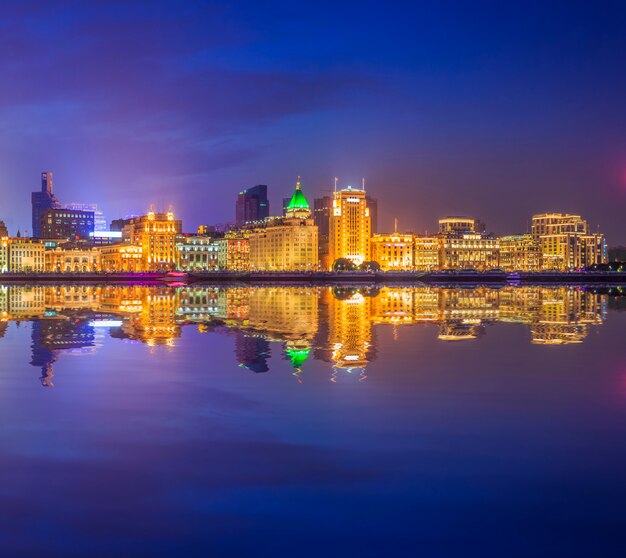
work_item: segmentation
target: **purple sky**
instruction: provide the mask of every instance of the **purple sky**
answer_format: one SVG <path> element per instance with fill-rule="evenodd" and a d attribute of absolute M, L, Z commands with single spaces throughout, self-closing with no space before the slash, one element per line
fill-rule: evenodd
<path fill-rule="evenodd" d="M 38 188 L 40 171 L 54 171 L 56 195 L 63 201 L 97 202 L 110 219 L 171 203 L 189 231 L 199 224 L 232 221 L 236 192 L 257 183 L 269 184 L 274 214 L 300 174 L 309 199 L 331 186 L 336 175 L 344 185 L 357 184 L 364 175 L 372 194 L 379 198 L 381 229 L 391 229 L 396 215 L 402 229 L 434 231 L 438 217 L 464 213 L 480 218 L 496 233 L 524 232 L 531 214 L 548 210 L 580 213 L 606 233 L 610 244 L 626 243 L 624 208 L 626 200 L 626 9 L 621 2 L 597 2 L 580 8 L 573 2 L 467 3 L 445 2 L 377 4 L 349 2 L 40 2 L 3 2 L 0 20 L 0 216 L 11 228 L 30 229 L 30 192 Z"/>

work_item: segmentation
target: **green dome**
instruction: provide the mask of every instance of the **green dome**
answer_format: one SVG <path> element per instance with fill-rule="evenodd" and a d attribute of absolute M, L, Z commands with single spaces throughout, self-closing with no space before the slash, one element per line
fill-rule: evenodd
<path fill-rule="evenodd" d="M 301 209 L 310 211 L 310 207 L 308 202 L 305 197 L 301 189 L 300 181 L 298 180 L 295 190 L 287 207 L 287 210 L 296 210 Z"/>
<path fill-rule="evenodd" d="M 285 353 L 294 368 L 300 368 L 303 363 L 309 358 L 310 354 L 310 349 L 286 349 Z"/>

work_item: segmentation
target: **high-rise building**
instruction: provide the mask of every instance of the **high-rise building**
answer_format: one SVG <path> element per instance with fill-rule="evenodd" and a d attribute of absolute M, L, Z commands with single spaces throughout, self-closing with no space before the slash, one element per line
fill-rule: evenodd
<path fill-rule="evenodd" d="M 162 269 L 172 269 L 176 267 L 178 256 L 176 246 L 176 236 L 182 233 L 182 220 L 176 220 L 172 211 L 165 213 L 156 213 L 151 209 L 147 215 L 131 218 L 129 223 L 123 227 L 123 239 L 131 245 L 142 247 L 143 270 L 151 271 Z"/>
<path fill-rule="evenodd" d="M 371 229 L 371 234 L 373 235 L 378 233 L 378 200 L 369 195 L 366 195 L 366 200 L 370 215 Z"/>
<path fill-rule="evenodd" d="M 99 232 L 103 231 L 107 231 L 107 222 L 103 212 L 99 210 L 97 204 L 80 203 L 72 202 L 64 205 L 65 209 L 84 211 L 89 211 L 94 213 L 94 231 Z"/>
<path fill-rule="evenodd" d="M 371 221 L 365 191 L 349 186 L 334 193 L 332 214 L 330 219 L 329 242 L 329 261 L 331 266 L 338 259 L 345 258 L 357 265 L 370 260 Z"/>
<path fill-rule="evenodd" d="M 40 238 L 51 239 L 84 240 L 88 240 L 94 231 L 94 213 L 90 211 L 73 210 L 60 208 L 51 208 L 44 211 L 41 215 L 40 228 L 39 227 Z"/>
<path fill-rule="evenodd" d="M 267 194 L 267 185 L 257 185 L 239 193 L 236 203 L 236 225 L 241 226 L 248 222 L 261 221 L 269 216 L 269 202 Z"/>
<path fill-rule="evenodd" d="M 268 218 L 261 224 L 254 226 L 249 235 L 250 249 L 250 262 L 251 268 L 257 270 L 301 271 L 317 269 L 318 263 L 318 231 L 311 216 L 311 210 L 301 188 L 299 179 L 286 210 L 286 216 L 281 218 Z"/>
<path fill-rule="evenodd" d="M 53 176 L 52 172 L 43 172 L 41 175 L 41 191 L 31 193 L 32 217 L 32 236 L 36 238 L 41 238 L 41 219 L 42 215 L 46 210 L 59 208 L 61 207 L 59 202 L 53 193 Z"/>
<path fill-rule="evenodd" d="M 313 213 L 314 224 L 318 227 L 318 251 L 320 266 L 323 269 L 329 269 L 332 263 L 329 260 L 329 239 L 330 221 L 333 205 L 333 198 L 330 196 L 324 196 L 321 198 L 315 199 Z"/>
<path fill-rule="evenodd" d="M 608 261 L 608 256 L 605 237 L 599 233 L 590 233 L 587 222 L 578 215 L 554 213 L 533 215 L 532 222 L 532 236 L 538 243 L 540 247 L 542 269 L 566 270 L 579 268 Z"/>

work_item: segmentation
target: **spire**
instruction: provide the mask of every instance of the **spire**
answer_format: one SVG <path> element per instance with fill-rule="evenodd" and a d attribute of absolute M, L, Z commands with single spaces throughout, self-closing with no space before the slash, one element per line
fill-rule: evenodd
<path fill-rule="evenodd" d="M 287 214 L 293 214 L 305 212 L 310 214 L 310 207 L 308 202 L 301 189 L 300 177 L 299 177 L 293 194 L 287 207 Z"/>

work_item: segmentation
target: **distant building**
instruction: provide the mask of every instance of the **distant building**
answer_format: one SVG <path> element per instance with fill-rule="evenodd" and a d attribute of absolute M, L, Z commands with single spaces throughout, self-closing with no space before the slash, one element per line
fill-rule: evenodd
<path fill-rule="evenodd" d="M 40 228 L 40 238 L 53 239 L 84 240 L 88 240 L 94 231 L 94 213 L 90 211 L 73 210 L 60 208 L 51 208 L 44 211 L 41 215 Z"/>
<path fill-rule="evenodd" d="M 59 208 L 61 207 L 59 202 L 53 193 L 53 176 L 52 172 L 43 172 L 41 175 L 41 191 L 31 193 L 32 217 L 32 236 L 36 238 L 41 238 L 41 219 L 42 215 L 46 210 Z"/>
<path fill-rule="evenodd" d="M 4 222 L 5 221 L 0 221 L 0 238 L 8 237 L 9 236 L 7 227 L 6 226 Z"/>
<path fill-rule="evenodd" d="M 250 265 L 253 270 L 300 271 L 317 269 L 318 263 L 318 231 L 311 216 L 311 211 L 308 203 L 301 189 L 300 181 L 298 181 L 294 192 L 286 209 L 286 216 L 281 218 L 269 218 L 252 229 L 249 234 L 250 252 Z"/>
<path fill-rule="evenodd" d="M 369 210 L 371 226 L 371 234 L 373 235 L 378 233 L 378 200 L 369 195 L 366 195 L 366 200 L 367 206 Z"/>
<path fill-rule="evenodd" d="M 331 266 L 337 259 L 345 258 L 358 265 L 370 259 L 371 221 L 365 190 L 348 187 L 334 193 L 333 202 L 333 208 L 330 220 L 329 241 L 329 262 Z"/>
<path fill-rule="evenodd" d="M 73 202 L 73 203 L 66 204 L 63 206 L 67 209 L 83 211 L 90 211 L 94 213 L 94 231 L 99 232 L 103 231 L 107 231 L 107 222 L 105 217 L 102 211 L 98 209 L 98 204 L 77 203 Z"/>
<path fill-rule="evenodd" d="M 236 225 L 241 226 L 247 222 L 260 221 L 269 217 L 269 203 L 266 185 L 257 185 L 239 193 L 236 203 Z"/>
<path fill-rule="evenodd" d="M 532 219 L 532 236 L 539 244 L 541 255 L 541 265 L 542 269 L 566 270 L 579 268 L 608 261 L 608 256 L 606 242 L 604 235 L 590 232 L 587 222 L 578 215 L 554 213 L 536 214 Z"/>
<path fill-rule="evenodd" d="M 322 269 L 329 269 L 332 263 L 329 260 L 329 240 L 330 220 L 333 204 L 333 198 L 330 196 L 325 196 L 314 200 L 313 216 L 314 222 L 318 229 L 318 252 L 320 265 Z"/>
<path fill-rule="evenodd" d="M 111 221 L 110 226 L 110 231 L 117 231 L 122 232 L 125 226 L 131 223 L 133 219 L 135 219 L 139 216 L 133 215 L 122 218 L 116 219 Z"/>

